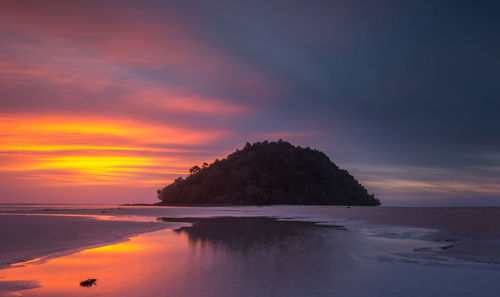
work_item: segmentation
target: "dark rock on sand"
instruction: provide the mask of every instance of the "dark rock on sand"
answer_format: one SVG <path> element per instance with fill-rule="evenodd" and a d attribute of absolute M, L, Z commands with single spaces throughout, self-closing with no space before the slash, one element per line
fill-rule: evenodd
<path fill-rule="evenodd" d="M 85 287 L 91 287 L 95 285 L 96 285 L 96 283 L 97 279 L 88 279 L 84 281 L 82 281 L 80 282 L 80 286 Z"/>

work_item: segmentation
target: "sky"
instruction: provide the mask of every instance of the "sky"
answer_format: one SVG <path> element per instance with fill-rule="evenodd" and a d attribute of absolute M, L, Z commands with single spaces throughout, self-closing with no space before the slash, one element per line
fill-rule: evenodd
<path fill-rule="evenodd" d="M 322 150 L 339 166 L 346 169 L 387 206 L 500 206 L 500 4 L 496 1 L 358 1 L 313 0 L 309 1 L 192 1 L 17 1 L 3 0 L 0 4 L 0 202 L 19 203 L 156 203 L 156 191 L 177 177 L 187 175 L 191 166 L 223 157 L 248 142 L 280 139 Z"/>

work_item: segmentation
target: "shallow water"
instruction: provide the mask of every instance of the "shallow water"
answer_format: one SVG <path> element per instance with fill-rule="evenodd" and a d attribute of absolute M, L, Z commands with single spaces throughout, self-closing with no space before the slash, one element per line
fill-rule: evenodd
<path fill-rule="evenodd" d="M 58 203 L 52 204 L 48 204 L 18 203 L 0 203 L 0 212 L 21 211 L 27 211 L 49 209 L 90 209 L 111 208 L 115 208 L 120 207 L 120 205 L 114 204 L 56 204 Z"/>
<path fill-rule="evenodd" d="M 284 296 L 496 296 L 500 290 L 498 265 L 481 265 L 476 267 L 448 259 L 435 259 L 424 253 L 416 253 L 413 249 L 418 245 L 433 246 L 429 242 L 369 236 L 359 233 L 302 222 L 280 221 L 256 217 L 250 218 L 230 218 L 204 219 L 190 228 L 178 226 L 137 236 L 126 242 L 86 250 L 40 263 L 34 262 L 0 271 L 0 295 L 11 296 Z M 80 281 L 96 278 L 96 285 L 89 287 L 80 287 Z M 23 287 L 27 290 L 16 290 Z"/>

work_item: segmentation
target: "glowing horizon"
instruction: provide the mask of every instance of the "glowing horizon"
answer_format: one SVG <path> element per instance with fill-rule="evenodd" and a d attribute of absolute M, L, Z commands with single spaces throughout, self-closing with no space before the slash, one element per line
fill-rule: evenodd
<path fill-rule="evenodd" d="M 160 186 L 158 178 L 153 176 L 142 180 L 135 179 L 139 175 L 182 175 L 191 164 L 201 160 L 190 157 L 179 157 L 179 154 L 191 151 L 187 148 L 179 149 L 174 146 L 193 147 L 209 143 L 230 135 L 231 131 L 200 130 L 192 130 L 123 119 L 115 119 L 91 117 L 50 115 L 39 116 L 35 115 L 11 115 L 7 117 L 0 117 L 0 150 L 3 157 L 9 156 L 0 168 L 4 172 L 24 172 L 23 179 L 32 181 L 46 179 L 45 184 L 51 185 L 72 184 L 113 184 L 136 183 Z M 163 184 L 172 180 L 164 179 Z"/>
<path fill-rule="evenodd" d="M 284 139 L 296 145 L 313 147 L 325 152 L 337 165 L 348 170 L 383 202 L 399 204 L 427 201 L 452 205 L 456 203 L 486 205 L 500 203 L 499 173 L 500 161 L 497 131 L 498 89 L 491 78 L 499 75 L 488 58 L 496 55 L 492 29 L 464 30 L 461 24 L 481 25 L 471 19 L 458 19 L 448 14 L 427 20 L 435 30 L 421 25 L 423 10 L 402 6 L 394 9 L 408 24 L 395 23 L 383 5 L 365 4 L 369 9 L 335 3 L 299 8 L 292 5 L 281 17 L 272 9 L 229 3 L 171 3 L 110 1 L 106 3 L 87 1 L 78 7 L 68 1 L 26 2 L 5 0 L 0 5 L 0 195 L 0 202 L 85 201 L 130 202 L 155 202 L 155 189 L 166 185 L 180 175 L 186 175 L 191 166 L 223 157 L 248 142 Z M 457 26 L 442 26 L 444 19 Z M 416 31 L 411 40 L 407 30 Z M 226 17 L 219 11 L 231 11 Z"/>

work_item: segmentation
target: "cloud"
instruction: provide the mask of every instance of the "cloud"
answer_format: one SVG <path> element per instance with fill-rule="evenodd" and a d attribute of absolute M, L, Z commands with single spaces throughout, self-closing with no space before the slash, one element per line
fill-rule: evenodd
<path fill-rule="evenodd" d="M 341 167 L 351 168 L 382 199 L 410 193 L 419 197 L 438 195 L 495 195 L 494 179 L 498 174 L 499 159 L 494 156 L 499 150 L 498 83 L 500 42 L 495 28 L 498 21 L 495 4 L 454 3 L 451 14 L 449 6 L 433 1 L 406 3 L 396 1 L 374 4 L 357 1 L 346 3 L 319 1 L 306 5 L 299 1 L 257 1 L 250 4 L 221 1 L 85 1 L 80 3 L 58 0 L 36 1 L 6 1 L 0 3 L 0 154 L 4 187 L 26 177 L 38 185 L 37 192 L 46 184 L 68 183 L 133 184 L 143 185 L 171 179 L 181 168 L 220 157 L 249 141 L 279 138 L 323 150 Z"/>
<path fill-rule="evenodd" d="M 231 134 L 233 132 L 197 128 L 191 129 L 162 125 L 156 125 L 125 119 L 74 116 L 68 115 L 46 115 L 24 114 L 0 117 L 0 156 L 3 160 L 0 171 L 4 173 L 11 172 L 25 172 L 24 180 L 29 180 L 44 184 L 64 183 L 83 184 L 109 184 L 136 183 L 159 184 L 159 175 L 168 176 L 184 173 L 191 163 L 200 161 L 196 153 L 190 156 L 192 149 L 181 149 L 182 146 L 194 148 L 212 143 Z M 155 174 L 154 180 L 149 180 L 145 177 Z"/>
<path fill-rule="evenodd" d="M 88 1 L 77 6 L 65 1 L 27 2 L 3 1 L 0 10 L 2 44 L 0 48 L 0 112 L 0 158 L 2 162 L 0 173 L 5 177 L 0 184 L 2 188 L 29 183 L 31 187 L 41 189 L 45 186 L 113 185 L 160 186 L 166 184 L 176 176 L 184 174 L 189 166 L 221 156 L 211 148 L 234 134 L 229 124 L 239 117 L 250 117 L 255 109 L 255 102 L 263 102 L 276 89 L 272 80 L 251 65 L 193 36 L 188 28 L 176 21 L 175 11 L 157 11 L 129 3 Z"/>

